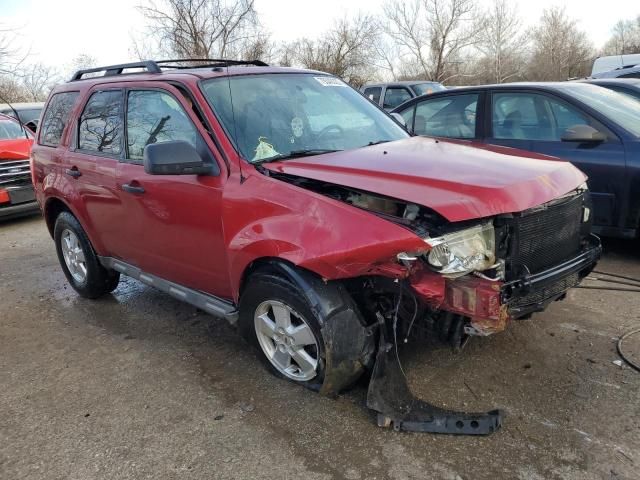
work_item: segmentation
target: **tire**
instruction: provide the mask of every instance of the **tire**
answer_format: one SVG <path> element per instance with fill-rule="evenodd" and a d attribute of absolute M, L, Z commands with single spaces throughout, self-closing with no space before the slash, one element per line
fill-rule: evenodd
<path fill-rule="evenodd" d="M 120 273 L 105 268 L 101 265 L 85 232 L 76 218 L 70 213 L 65 211 L 59 214 L 54 224 L 54 240 L 59 261 L 67 280 L 77 293 L 84 298 L 95 299 L 113 291 L 119 285 Z"/>
<path fill-rule="evenodd" d="M 324 381 L 326 353 L 319 320 L 313 313 L 304 297 L 293 284 L 276 274 L 258 273 L 251 278 L 240 299 L 239 329 L 246 341 L 256 349 L 259 358 L 268 370 L 277 377 L 295 382 L 315 391 L 319 391 Z M 266 321 L 259 321 L 260 317 L 272 320 L 272 326 L 276 331 L 270 331 Z M 289 371 L 283 367 L 288 355 L 291 367 Z M 290 338 L 298 338 L 303 341 L 291 343 Z M 293 330 L 305 335 L 290 335 Z M 286 328 L 285 332 L 278 333 L 278 328 Z M 272 334 L 270 339 L 260 333 Z M 264 325 L 262 331 L 257 325 Z M 296 359 L 290 352 L 296 352 Z M 289 327 L 285 324 L 288 317 Z"/>
<path fill-rule="evenodd" d="M 325 395 L 333 396 L 353 385 L 372 363 L 375 352 L 375 339 L 365 325 L 354 301 L 340 282 L 325 282 L 311 273 L 286 265 L 276 265 L 254 272 L 248 280 L 240 298 L 238 326 L 241 334 L 257 350 L 260 360 L 275 376 L 289 380 Z M 291 329 L 287 329 L 285 337 L 280 343 L 272 334 L 278 326 L 275 307 L 281 311 L 285 309 L 292 320 L 291 325 L 296 335 L 291 335 Z M 284 341 L 286 352 L 292 358 L 293 374 L 272 360 L 275 350 Z M 301 346 L 311 359 L 315 361 L 312 375 L 304 375 L 304 367 L 308 364 L 301 365 L 291 353 Z M 271 322 L 271 327 L 261 331 L 257 326 L 263 324 L 258 321 L 265 314 Z M 296 370 L 302 370 L 303 375 L 296 375 Z M 287 336 L 293 337 L 294 342 L 288 341 Z"/>

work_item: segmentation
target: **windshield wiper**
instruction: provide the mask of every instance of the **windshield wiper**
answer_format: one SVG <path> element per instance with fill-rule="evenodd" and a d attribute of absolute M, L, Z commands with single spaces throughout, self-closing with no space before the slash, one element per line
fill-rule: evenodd
<path fill-rule="evenodd" d="M 364 146 L 370 146 L 377 145 L 390 142 L 392 140 L 380 140 L 373 142 L 375 141 L 370 142 L 366 145 Z"/>
<path fill-rule="evenodd" d="M 278 161 L 290 159 L 306 157 L 342 151 L 343 150 L 337 149 L 302 149 L 300 150 L 294 150 L 287 153 L 279 154 L 275 156 L 260 160 L 257 160 L 251 163 L 259 164 Z"/>

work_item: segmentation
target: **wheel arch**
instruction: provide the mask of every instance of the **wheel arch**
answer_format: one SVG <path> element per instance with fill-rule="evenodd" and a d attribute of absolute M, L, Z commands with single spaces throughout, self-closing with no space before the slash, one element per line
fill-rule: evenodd
<path fill-rule="evenodd" d="M 325 349 L 326 368 L 324 381 L 319 393 L 327 395 L 334 395 L 353 384 L 373 362 L 375 351 L 375 339 L 367 325 L 356 303 L 340 280 L 325 281 L 316 273 L 277 257 L 263 257 L 252 262 L 243 273 L 240 295 L 252 276 L 261 272 L 274 274 L 284 278 L 298 289 L 308 303 L 311 310 L 319 321 Z"/>
<path fill-rule="evenodd" d="M 74 217 L 78 218 L 76 214 L 72 210 L 67 203 L 60 199 L 56 197 L 51 197 L 46 200 L 44 205 L 43 212 L 46 225 L 49 232 L 52 238 L 54 233 L 55 221 L 59 214 L 65 211 L 71 213 Z"/>
<path fill-rule="evenodd" d="M 53 236 L 56 219 L 60 213 L 67 211 L 76 218 L 85 232 L 94 250 L 99 254 L 103 254 L 104 248 L 102 244 L 91 231 L 83 221 L 83 217 L 74 209 L 70 203 L 57 196 L 50 196 L 45 200 L 43 208 L 43 214 L 47 228 L 52 238 Z"/>

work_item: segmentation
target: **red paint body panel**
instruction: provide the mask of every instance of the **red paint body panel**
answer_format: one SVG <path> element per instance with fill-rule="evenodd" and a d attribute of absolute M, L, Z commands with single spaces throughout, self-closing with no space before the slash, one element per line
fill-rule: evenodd
<path fill-rule="evenodd" d="M 549 201 L 574 189 L 586 180 L 584 174 L 566 162 L 541 160 L 514 149 L 501 149 L 501 154 L 492 149 L 480 149 L 458 143 L 422 137 L 415 138 L 348 151 L 269 164 L 267 168 L 278 172 L 335 183 L 408 201 L 431 208 L 450 221 L 460 221 L 525 210 Z"/>
<path fill-rule="evenodd" d="M 33 142 L 33 138 L 19 138 L 21 139 L 0 140 L 0 162 L 10 160 L 22 160 L 30 158 L 30 153 Z"/>
<path fill-rule="evenodd" d="M 428 246 L 424 241 L 408 230 L 364 211 L 329 198 L 257 173 L 251 167 L 252 172 L 242 184 L 233 176 L 229 178 L 224 191 L 223 223 L 229 261 L 230 282 L 233 287 L 239 285 L 243 273 L 248 265 L 257 259 L 266 257 L 281 258 L 312 271 L 327 279 L 347 278 L 384 271 L 388 276 L 399 278 L 407 274 L 404 268 L 391 269 L 386 264 L 395 263 L 397 253 L 403 251 L 428 251 Z M 238 294 L 237 287 L 234 291 L 234 299 Z"/>

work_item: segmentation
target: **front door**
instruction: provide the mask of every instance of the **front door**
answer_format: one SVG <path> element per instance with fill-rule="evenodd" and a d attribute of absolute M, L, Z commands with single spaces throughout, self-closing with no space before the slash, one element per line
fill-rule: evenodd
<path fill-rule="evenodd" d="M 622 211 L 620 199 L 624 198 L 625 172 L 625 153 L 623 144 L 616 135 L 599 122 L 577 108 L 561 99 L 547 94 L 528 92 L 506 92 L 492 93 L 492 138 L 487 139 L 488 143 L 517 147 L 569 161 L 586 174 L 593 201 L 594 213 L 594 225 L 604 227 L 617 224 Z M 607 134 L 607 140 L 599 143 L 585 143 L 561 141 L 566 128 L 580 124 L 589 125 Z"/>
<path fill-rule="evenodd" d="M 230 297 L 226 255 L 221 221 L 223 175 L 208 175 L 151 175 L 144 172 L 143 161 L 144 147 L 149 144 L 181 139 L 192 144 L 203 155 L 212 158 L 212 152 L 196 126 L 198 121 L 185 98 L 174 87 L 166 86 L 162 88 L 134 89 L 126 91 L 125 123 L 126 141 L 126 157 L 118 166 L 116 181 L 123 206 L 123 235 L 119 249 L 124 260 L 148 272 L 177 283 L 222 297 Z"/>

